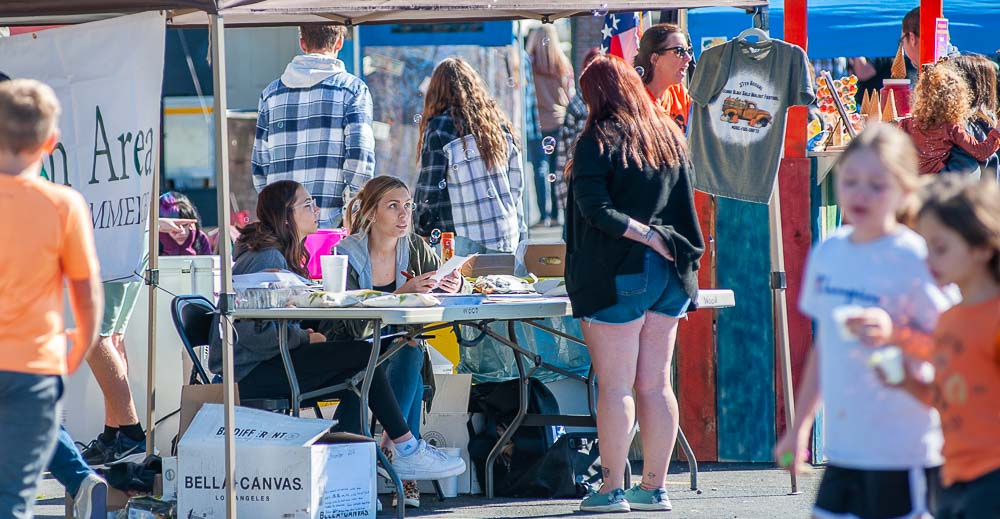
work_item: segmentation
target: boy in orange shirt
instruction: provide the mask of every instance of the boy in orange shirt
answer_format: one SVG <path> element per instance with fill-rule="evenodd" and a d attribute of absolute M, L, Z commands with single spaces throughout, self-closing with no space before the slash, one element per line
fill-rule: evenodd
<path fill-rule="evenodd" d="M 69 188 L 45 181 L 38 175 L 44 157 L 53 150 L 59 139 L 57 120 L 60 109 L 53 90 L 38 81 L 22 79 L 0 82 L 0 243 L 5 244 L 0 250 L 0 439 L 0 518 L 31 518 L 38 481 L 50 458 L 58 428 L 61 376 L 74 372 L 95 340 L 102 295 L 89 211 L 81 195 Z M 69 298 L 77 330 L 64 330 L 63 318 L 64 283 L 69 289 Z"/>

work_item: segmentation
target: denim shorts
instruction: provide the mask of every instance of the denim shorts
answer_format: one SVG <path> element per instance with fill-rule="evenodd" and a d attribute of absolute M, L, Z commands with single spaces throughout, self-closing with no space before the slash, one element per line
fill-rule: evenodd
<path fill-rule="evenodd" d="M 584 321 L 608 324 L 624 324 L 637 320 L 648 311 L 675 318 L 683 317 L 691 301 L 684 290 L 675 265 L 650 248 L 644 253 L 643 268 L 640 273 L 619 275 L 615 276 L 615 282 L 617 301 L 614 305 L 600 310 L 590 316 L 584 318 Z"/>

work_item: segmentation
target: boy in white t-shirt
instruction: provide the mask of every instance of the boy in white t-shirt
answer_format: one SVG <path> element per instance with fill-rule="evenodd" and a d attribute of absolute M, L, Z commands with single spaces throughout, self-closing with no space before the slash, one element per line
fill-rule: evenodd
<path fill-rule="evenodd" d="M 891 337 L 882 336 L 886 328 L 881 320 L 887 315 L 916 329 L 931 330 L 948 302 L 937 287 L 925 263 L 926 245 L 921 237 L 897 221 L 897 215 L 904 212 L 918 184 L 916 153 L 908 138 L 894 127 L 878 125 L 866 129 L 844 152 L 837 169 L 838 203 L 853 226 L 844 227 L 810 251 L 799 308 L 817 322 L 817 348 L 810 352 L 799 393 L 795 421 L 774 449 L 780 463 L 795 471 L 803 467 L 811 425 L 821 400 L 825 404 L 826 452 L 829 463 L 818 492 L 813 516 L 819 518 L 846 518 L 879 519 L 924 517 L 938 484 L 942 439 L 938 414 L 903 391 L 883 385 L 869 366 L 872 344 L 895 344 Z"/>

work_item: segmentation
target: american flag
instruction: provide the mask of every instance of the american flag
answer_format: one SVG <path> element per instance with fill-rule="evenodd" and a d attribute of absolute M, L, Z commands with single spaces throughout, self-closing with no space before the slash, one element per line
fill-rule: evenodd
<path fill-rule="evenodd" d="M 602 42 L 600 50 L 605 53 L 623 58 L 627 62 L 631 64 L 638 50 L 639 42 L 642 34 L 643 20 L 642 13 L 638 12 L 629 13 L 607 14 L 602 31 Z"/>

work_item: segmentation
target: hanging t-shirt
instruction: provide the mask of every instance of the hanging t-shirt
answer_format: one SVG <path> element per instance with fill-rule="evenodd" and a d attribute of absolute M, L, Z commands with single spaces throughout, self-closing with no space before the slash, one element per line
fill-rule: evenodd
<path fill-rule="evenodd" d="M 937 287 L 925 262 L 926 248 L 924 240 L 912 230 L 901 226 L 893 233 L 871 241 L 856 243 L 851 240 L 852 227 L 844 226 L 810 251 L 799 303 L 800 310 L 815 320 L 819 365 L 819 387 L 824 404 L 825 452 L 830 463 L 838 467 L 869 470 L 901 470 L 913 467 L 933 467 L 941 464 L 942 435 L 939 414 L 900 388 L 889 387 L 882 383 L 867 362 L 874 348 L 843 336 L 833 315 L 837 308 L 846 305 L 883 308 L 896 321 L 929 333 L 934 328 L 939 314 L 950 304 Z"/>
<path fill-rule="evenodd" d="M 767 203 L 770 198 L 783 146 L 786 111 L 789 106 L 810 104 L 815 96 L 809 73 L 809 65 L 806 54 L 800 47 L 775 39 L 758 42 L 749 42 L 736 39 L 703 52 L 690 87 L 690 94 L 694 104 L 690 123 L 689 144 L 695 169 L 695 189 L 717 195 L 754 202 Z"/>

